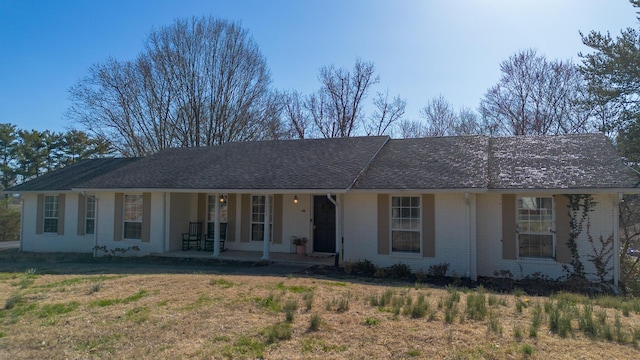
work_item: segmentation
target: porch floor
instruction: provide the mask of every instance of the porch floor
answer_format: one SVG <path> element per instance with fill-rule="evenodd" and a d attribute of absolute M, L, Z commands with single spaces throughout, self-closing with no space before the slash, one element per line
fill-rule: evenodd
<path fill-rule="evenodd" d="M 269 261 L 277 263 L 306 264 L 310 266 L 315 265 L 333 266 L 335 263 L 335 255 L 327 254 L 302 254 L 274 252 L 269 254 Z M 263 253 L 260 251 L 249 251 L 227 250 L 220 253 L 218 259 L 223 260 L 256 262 L 261 261 Z M 154 253 L 153 256 L 177 258 L 198 258 L 203 259 L 212 258 L 212 251 L 198 251 L 193 249 L 185 251 L 180 250 L 161 253 Z"/>

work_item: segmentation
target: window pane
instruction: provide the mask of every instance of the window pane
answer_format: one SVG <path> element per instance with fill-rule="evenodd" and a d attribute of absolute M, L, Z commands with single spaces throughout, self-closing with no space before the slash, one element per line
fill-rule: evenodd
<path fill-rule="evenodd" d="M 517 226 L 518 230 L 519 252 L 520 256 L 525 257 L 553 257 L 553 199 L 550 197 L 524 197 L 518 199 L 518 217 Z"/>
<path fill-rule="evenodd" d="M 48 233 L 56 233 L 58 230 L 58 219 L 56 218 L 45 218 L 44 221 L 43 232 Z"/>
<path fill-rule="evenodd" d="M 252 224 L 252 240 L 257 241 L 263 241 L 264 239 L 264 224 Z"/>
<path fill-rule="evenodd" d="M 392 239 L 392 251 L 418 253 L 420 252 L 421 224 L 420 215 L 420 197 L 416 196 L 403 196 L 401 197 L 392 197 L 391 219 Z"/>
<path fill-rule="evenodd" d="M 264 237 L 265 215 L 266 206 L 265 201 L 266 199 L 264 195 L 252 195 L 251 234 L 251 240 L 256 241 L 264 241 Z M 273 241 L 272 221 L 273 223 L 273 196 L 270 196 L 270 205 L 269 209 L 270 213 L 270 240 Z"/>
<path fill-rule="evenodd" d="M 392 231 L 392 251 L 397 252 L 401 252 L 420 253 L 420 233 L 412 231 Z"/>
<path fill-rule="evenodd" d="M 93 219 L 86 219 L 85 228 L 85 233 L 88 234 L 94 234 L 95 228 L 95 220 Z"/>
<path fill-rule="evenodd" d="M 124 220 L 132 222 L 142 222 L 142 217 L 143 199 L 142 195 L 124 195 Z"/>
<path fill-rule="evenodd" d="M 553 251 L 552 247 L 553 237 L 550 235 L 545 235 L 525 234 L 519 236 L 520 244 L 520 256 L 525 257 L 553 257 Z"/>
<path fill-rule="evenodd" d="M 124 238 L 127 239 L 142 239 L 141 233 L 142 227 L 142 223 L 138 222 L 125 222 L 124 225 Z"/>

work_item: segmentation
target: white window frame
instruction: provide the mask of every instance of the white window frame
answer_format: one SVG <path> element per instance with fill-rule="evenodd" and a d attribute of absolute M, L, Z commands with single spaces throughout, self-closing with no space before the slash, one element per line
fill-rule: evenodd
<path fill-rule="evenodd" d="M 122 233 L 123 239 L 130 240 L 142 240 L 142 236 L 144 204 L 144 199 L 143 194 L 123 194 L 123 235 Z M 139 224 L 140 231 L 139 232 L 139 237 L 127 236 L 127 224 Z M 128 214 L 127 209 L 128 205 L 136 205 L 136 209 L 132 209 Z M 140 201 L 139 202 L 139 208 L 138 210 L 136 202 Z M 128 199 L 134 199 L 134 197 L 136 201 L 128 201 Z"/>
<path fill-rule="evenodd" d="M 420 195 L 391 195 L 390 198 L 390 252 L 396 254 L 402 254 L 417 255 L 422 254 L 422 236 L 423 238 L 422 229 L 422 200 Z M 394 250 L 394 233 L 417 233 L 418 243 L 417 251 L 409 250 Z M 403 205 L 402 198 L 408 198 L 410 204 L 406 205 Z M 415 217 L 411 215 L 412 209 L 417 209 L 417 216 Z M 400 203 L 396 205 L 394 203 L 394 199 L 399 199 Z M 402 214 L 407 212 L 410 214 L 406 219 Z M 417 200 L 417 206 L 414 206 L 412 199 Z M 407 225 L 406 221 L 410 222 Z"/>
<path fill-rule="evenodd" d="M 264 215 L 266 196 L 264 195 L 251 195 L 251 215 L 250 230 L 251 241 L 260 242 L 264 241 Z M 273 240 L 273 195 L 269 195 L 270 197 L 270 234 L 270 242 L 274 241 Z M 254 225 L 262 225 L 263 235 L 263 239 L 254 239 Z M 262 212 L 255 212 L 255 206 L 262 206 Z M 255 198 L 261 198 L 263 199 L 261 203 L 255 204 Z"/>
<path fill-rule="evenodd" d="M 518 258 L 527 259 L 548 259 L 550 260 L 555 259 L 556 253 L 556 233 L 555 235 L 556 211 L 555 200 L 553 196 L 549 195 L 524 195 L 516 197 L 516 242 Z M 551 253 L 545 256 L 521 255 L 521 235 L 534 235 L 551 236 Z M 522 199 L 535 199 L 536 203 L 536 211 L 540 211 L 540 214 L 528 214 L 528 220 L 523 217 L 520 210 L 526 210 L 520 206 Z M 544 229 L 538 230 L 531 230 L 531 226 L 521 226 L 527 224 L 543 226 L 545 221 L 541 218 L 537 220 L 531 220 L 532 215 L 541 217 L 545 215 L 543 210 L 551 210 L 551 218 L 547 220 L 549 226 Z M 549 199 L 551 202 L 551 208 L 549 209 L 538 207 L 538 199 Z"/>
<path fill-rule="evenodd" d="M 43 217 L 42 222 L 43 228 L 43 233 L 57 233 L 59 228 L 59 195 L 45 195 L 43 203 Z M 55 220 L 55 229 L 51 229 L 47 226 L 47 222 Z"/>
<path fill-rule="evenodd" d="M 223 195 L 224 202 L 220 203 L 220 223 L 228 223 L 228 194 L 221 194 L 217 195 L 213 194 L 207 194 L 207 209 L 206 228 L 207 234 L 212 232 L 209 228 L 213 229 L 215 222 L 215 202 L 220 202 L 220 195 Z"/>
<path fill-rule="evenodd" d="M 96 210 L 96 199 L 95 195 L 87 195 L 85 198 L 85 221 L 84 219 L 85 234 L 95 234 L 96 228 L 95 230 Z M 90 223 L 93 225 L 89 226 L 89 224 Z"/>

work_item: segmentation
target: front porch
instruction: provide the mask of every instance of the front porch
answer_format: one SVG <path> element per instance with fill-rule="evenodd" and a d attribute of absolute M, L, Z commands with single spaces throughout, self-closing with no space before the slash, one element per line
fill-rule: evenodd
<path fill-rule="evenodd" d="M 330 266 L 335 265 L 335 255 L 319 254 L 302 254 L 290 253 L 270 252 L 268 261 L 277 263 L 290 264 L 305 264 L 311 266 L 317 265 Z M 228 250 L 221 252 L 217 259 L 222 260 L 236 261 L 257 262 L 262 261 L 263 252 L 259 251 Z M 187 258 L 208 259 L 212 259 L 212 252 L 192 250 L 184 251 L 179 250 L 161 253 L 151 254 L 152 256 L 175 258 Z"/>

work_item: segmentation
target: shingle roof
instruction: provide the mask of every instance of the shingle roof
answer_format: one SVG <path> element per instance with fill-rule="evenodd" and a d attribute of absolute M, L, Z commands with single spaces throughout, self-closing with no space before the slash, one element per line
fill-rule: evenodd
<path fill-rule="evenodd" d="M 361 170 L 367 165 L 387 140 L 386 137 L 368 137 L 266 141 L 227 143 L 222 145 L 203 148 L 177 148 L 165 150 L 135 163 L 84 183 L 81 187 L 92 188 L 120 188 L 233 189 L 348 189 L 356 179 Z"/>
<path fill-rule="evenodd" d="M 436 137 L 392 140 L 385 146 L 376 159 L 357 181 L 354 189 L 441 189 L 486 188 L 486 177 L 488 138 L 483 136 L 459 136 L 457 137 Z"/>
<path fill-rule="evenodd" d="M 110 172 L 123 166 L 136 162 L 140 158 L 101 158 L 97 159 L 86 159 L 52 172 L 46 174 L 6 190 L 9 192 L 36 191 L 43 191 L 60 190 L 58 191 L 70 190 L 87 181 L 94 178 Z"/>
<path fill-rule="evenodd" d="M 630 188 L 638 186 L 638 176 L 629 168 L 623 164 L 619 155 L 608 139 L 602 134 L 579 134 L 575 135 L 551 136 L 540 137 L 530 136 L 490 138 L 489 189 L 549 189 Z"/>
<path fill-rule="evenodd" d="M 622 163 L 617 151 L 602 133 L 560 136 L 491 138 L 483 136 L 434 137 L 428 138 L 391 140 L 387 137 L 368 137 L 267 141 L 230 143 L 211 147 L 167 149 L 146 158 L 136 159 L 97 159 L 83 161 L 9 189 L 14 192 L 83 189 L 152 189 L 297 190 L 362 190 L 444 190 L 467 189 L 490 190 L 589 189 L 625 189 L 638 188 L 638 176 Z"/>

